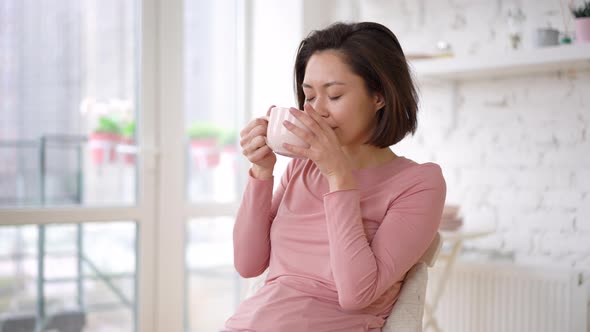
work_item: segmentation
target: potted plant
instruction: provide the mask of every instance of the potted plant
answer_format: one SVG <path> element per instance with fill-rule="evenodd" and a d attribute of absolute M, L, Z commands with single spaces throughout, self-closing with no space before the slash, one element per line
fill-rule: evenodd
<path fill-rule="evenodd" d="M 209 123 L 201 122 L 194 122 L 188 129 L 187 133 L 190 140 L 190 151 L 195 165 L 200 168 L 212 168 L 218 165 L 220 160 L 220 155 L 218 147 L 219 129 L 215 126 Z"/>
<path fill-rule="evenodd" d="M 230 129 L 224 129 L 220 131 L 218 142 L 223 152 L 228 152 L 232 153 L 236 152 L 237 133 L 234 130 Z"/>
<path fill-rule="evenodd" d="M 236 159 L 237 151 L 237 138 L 238 136 L 235 130 L 231 129 L 225 129 L 220 132 L 218 143 L 225 160 L 231 164 L 234 169 L 237 167 L 237 157 Z"/>
<path fill-rule="evenodd" d="M 89 146 L 92 153 L 92 159 L 95 164 L 101 164 L 105 162 L 105 156 L 108 156 L 107 161 L 113 161 L 115 158 L 115 145 L 119 140 L 121 132 L 121 129 L 118 122 L 110 116 L 101 116 L 98 120 L 98 124 L 89 137 Z"/>
<path fill-rule="evenodd" d="M 576 38 L 575 36 L 576 43 L 590 43 L 590 1 L 585 1 L 581 6 L 576 8 L 572 8 L 572 12 L 575 17 L 575 26 Z"/>
<path fill-rule="evenodd" d="M 135 132 L 136 126 L 135 121 L 131 120 L 132 121 L 123 122 L 121 125 L 121 131 L 120 148 L 119 152 L 123 155 L 123 159 L 125 163 L 130 164 L 135 164 L 135 156 L 136 150 L 134 138 L 135 138 Z"/>

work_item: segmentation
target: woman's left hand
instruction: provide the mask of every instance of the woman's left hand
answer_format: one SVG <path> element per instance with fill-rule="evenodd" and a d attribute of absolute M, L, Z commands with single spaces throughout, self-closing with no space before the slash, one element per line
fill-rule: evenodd
<path fill-rule="evenodd" d="M 331 191 L 356 188 L 356 184 L 352 172 L 352 168 L 349 160 L 342 150 L 337 136 L 335 132 L 326 121 L 311 105 L 306 103 L 303 112 L 295 109 L 291 107 L 290 111 L 297 119 L 307 127 L 307 130 L 300 128 L 288 121 L 284 121 L 284 126 L 309 145 L 309 147 L 305 148 L 285 143 L 284 148 L 293 153 L 304 158 L 312 160 L 329 182 Z"/>

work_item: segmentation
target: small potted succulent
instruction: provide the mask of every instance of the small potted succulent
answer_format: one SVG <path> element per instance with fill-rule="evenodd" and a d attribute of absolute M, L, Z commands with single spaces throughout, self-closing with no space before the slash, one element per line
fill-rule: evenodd
<path fill-rule="evenodd" d="M 576 43 L 590 43 L 590 1 L 584 1 L 583 5 L 571 9 L 573 14 L 575 17 L 575 26 L 576 38 L 575 36 Z"/>
<path fill-rule="evenodd" d="M 195 165 L 200 168 L 212 168 L 218 166 L 220 159 L 220 152 L 218 148 L 219 133 L 220 131 L 217 127 L 209 123 L 201 122 L 195 122 L 186 130 L 190 140 L 190 151 Z"/>
<path fill-rule="evenodd" d="M 115 145 L 119 142 L 121 131 L 120 125 L 114 118 L 107 116 L 101 116 L 98 120 L 98 124 L 89 137 L 89 147 L 92 153 L 92 161 L 97 165 L 102 164 L 106 161 L 113 161 L 115 158 Z"/>
<path fill-rule="evenodd" d="M 119 152 L 123 155 L 123 159 L 125 163 L 130 164 L 135 164 L 135 134 L 136 126 L 135 121 L 131 120 L 121 124 L 121 131 L 120 148 L 121 148 Z"/>

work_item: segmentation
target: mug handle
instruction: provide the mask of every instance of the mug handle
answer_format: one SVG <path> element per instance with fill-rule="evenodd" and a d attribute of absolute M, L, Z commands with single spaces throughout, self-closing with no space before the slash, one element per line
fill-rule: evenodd
<path fill-rule="evenodd" d="M 266 120 L 269 124 L 270 119 L 270 115 L 266 115 L 259 118 Z M 267 136 L 266 135 L 264 136 L 263 137 L 266 145 L 268 146 Z M 270 113 L 270 110 L 269 111 Z"/>

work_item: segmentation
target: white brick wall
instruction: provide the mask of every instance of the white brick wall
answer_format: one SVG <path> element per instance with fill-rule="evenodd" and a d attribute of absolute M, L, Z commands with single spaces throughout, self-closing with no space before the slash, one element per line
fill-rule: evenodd
<path fill-rule="evenodd" d="M 473 226 L 493 224 L 498 232 L 486 238 L 469 242 L 466 248 L 496 251 L 501 254 L 513 254 L 516 260 L 532 263 L 574 266 L 590 271 L 590 72 L 537 74 L 499 79 L 460 82 L 457 87 L 456 109 L 452 110 L 452 90 L 449 86 L 421 84 L 422 99 L 419 129 L 416 135 L 399 144 L 394 151 L 422 162 L 432 160 L 442 165 L 448 186 L 448 202 L 461 204 L 466 224 Z M 385 24 L 395 32 L 407 53 L 432 50 L 439 39 L 450 42 L 457 55 L 509 51 L 506 20 L 507 10 L 521 4 L 525 15 L 523 48 L 531 48 L 532 31 L 549 23 L 563 31 L 558 1 L 546 0 L 530 2 L 508 1 L 369 0 L 361 2 L 358 20 L 374 20 Z"/>

